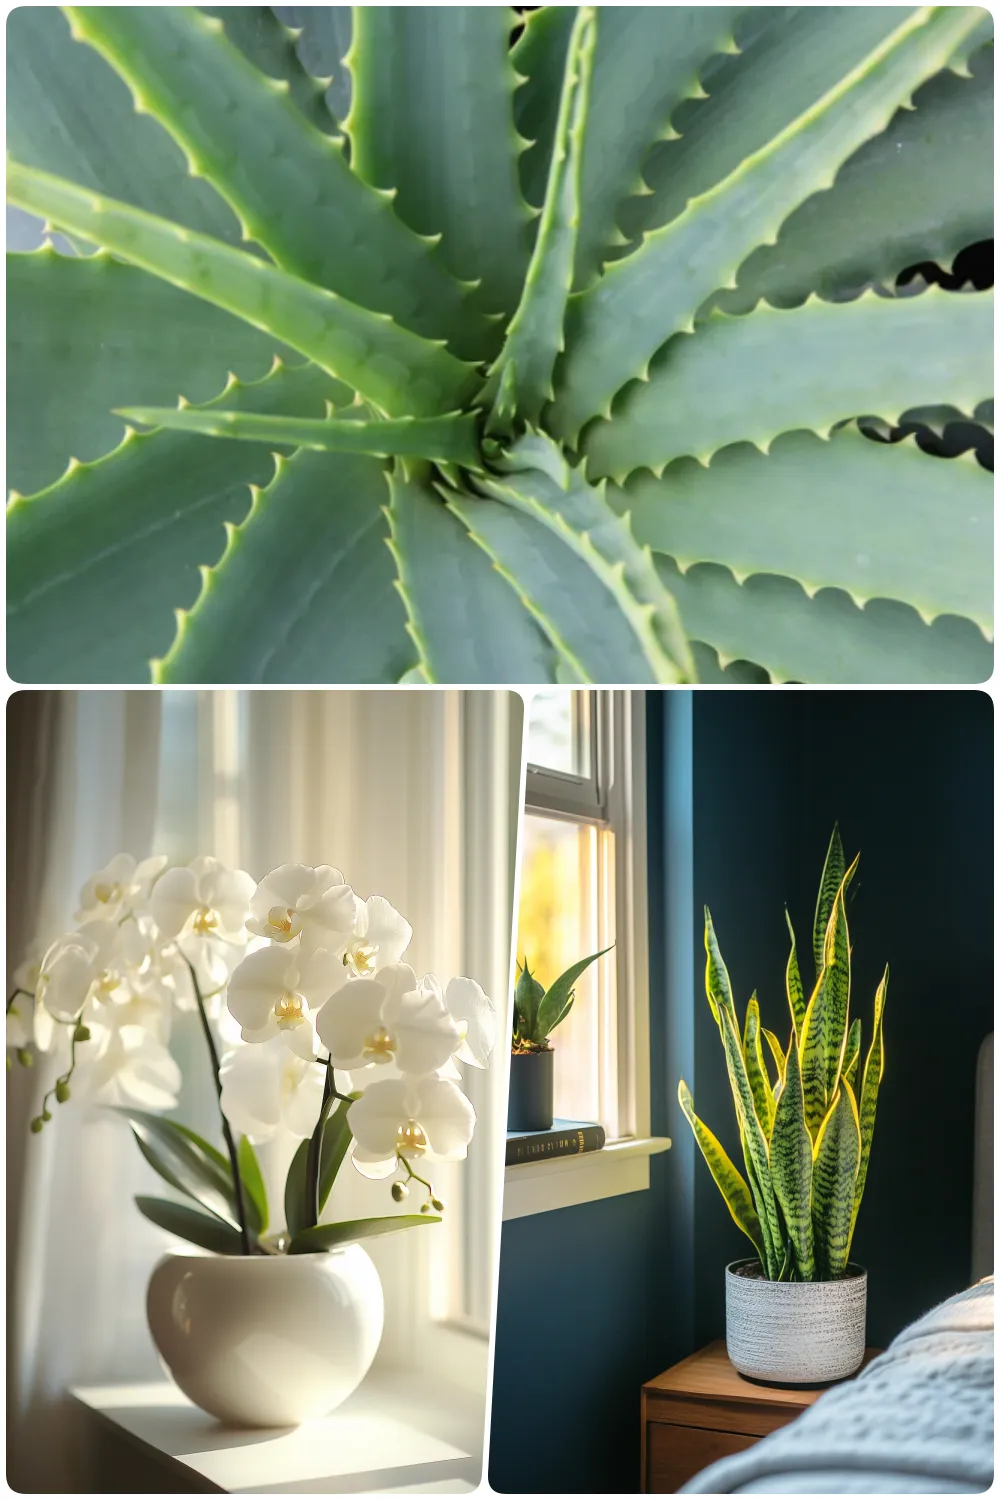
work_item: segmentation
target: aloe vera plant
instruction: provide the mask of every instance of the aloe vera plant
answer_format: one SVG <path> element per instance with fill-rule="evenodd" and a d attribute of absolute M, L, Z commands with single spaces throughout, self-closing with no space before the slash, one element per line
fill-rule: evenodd
<path fill-rule="evenodd" d="M 751 1241 L 767 1280 L 829 1281 L 844 1276 L 867 1174 L 880 1083 L 884 1067 L 883 1022 L 889 975 L 888 966 L 875 995 L 871 1043 L 861 1068 L 862 1028 L 860 1017 L 850 1021 L 851 955 L 845 897 L 859 859 L 846 866 L 839 830 L 834 828 L 821 879 L 812 934 L 816 981 L 807 1001 L 790 919 L 791 948 L 786 970 L 786 990 L 792 1026 L 787 1046 L 762 1026 L 756 993 L 748 1002 L 741 1034 L 729 978 L 707 907 L 705 929 L 707 998 L 723 1044 L 746 1170 L 745 1178 L 709 1128 L 695 1115 L 692 1094 L 683 1080 L 679 1083 L 678 1100 L 705 1160 L 736 1224 Z"/>
<path fill-rule="evenodd" d="M 992 293 L 899 280 L 916 265 L 945 267 L 992 232 L 992 22 L 976 7 L 544 7 L 523 18 L 501 6 L 290 8 L 210 7 L 22 7 L 10 17 L 8 43 L 8 199 L 59 232 L 59 246 L 8 258 L 9 670 L 31 681 L 676 682 L 744 675 L 808 681 L 982 681 L 991 663 L 990 479 L 971 451 L 946 461 L 894 436 L 990 418 Z"/>

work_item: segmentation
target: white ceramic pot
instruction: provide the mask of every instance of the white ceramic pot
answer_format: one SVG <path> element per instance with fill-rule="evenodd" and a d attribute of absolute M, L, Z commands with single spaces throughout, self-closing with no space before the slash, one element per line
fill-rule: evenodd
<path fill-rule="evenodd" d="M 852 1263 L 844 1279 L 824 1282 L 777 1282 L 739 1274 L 739 1269 L 757 1265 L 757 1261 L 737 1261 L 726 1268 L 726 1342 L 730 1360 L 738 1371 L 751 1378 L 781 1384 L 815 1384 L 831 1382 L 851 1376 L 860 1368 L 865 1352 L 867 1272 Z"/>
<path fill-rule="evenodd" d="M 358 1244 L 329 1252 L 294 1256 L 263 1255 L 247 1257 L 167 1255 L 154 1268 L 147 1294 L 147 1319 L 162 1361 L 179 1388 L 203 1410 L 232 1426 L 291 1427 L 327 1414 L 347 1398 L 365 1377 L 377 1350 L 383 1329 L 383 1294 L 376 1267 Z"/>

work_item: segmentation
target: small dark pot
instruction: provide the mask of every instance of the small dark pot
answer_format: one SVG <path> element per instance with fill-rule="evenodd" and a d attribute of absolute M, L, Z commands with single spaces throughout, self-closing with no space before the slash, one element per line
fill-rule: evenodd
<path fill-rule="evenodd" d="M 507 1127 L 509 1131 L 543 1131 L 551 1128 L 553 1123 L 553 1065 L 554 1051 L 550 1049 L 529 1053 L 512 1053 L 511 1059 Z"/>

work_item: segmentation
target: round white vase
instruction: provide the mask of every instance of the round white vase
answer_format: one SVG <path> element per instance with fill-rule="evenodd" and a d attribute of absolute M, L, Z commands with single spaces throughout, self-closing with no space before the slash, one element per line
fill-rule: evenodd
<path fill-rule="evenodd" d="M 380 1280 L 371 1259 L 358 1244 L 328 1252 L 304 1255 L 217 1256 L 167 1255 L 154 1268 L 147 1293 L 147 1317 L 155 1344 L 170 1375 L 183 1392 L 202 1409 L 230 1426 L 291 1427 L 329 1413 L 357 1388 L 372 1363 L 382 1335 L 384 1304 Z"/>
<path fill-rule="evenodd" d="M 862 1366 L 865 1350 L 867 1271 L 850 1263 L 847 1275 L 838 1281 L 812 1282 L 779 1282 L 738 1274 L 741 1269 L 759 1264 L 755 1261 L 737 1261 L 726 1267 L 726 1339 L 728 1356 L 738 1372 L 757 1380 L 786 1385 L 828 1383 L 851 1376 Z"/>

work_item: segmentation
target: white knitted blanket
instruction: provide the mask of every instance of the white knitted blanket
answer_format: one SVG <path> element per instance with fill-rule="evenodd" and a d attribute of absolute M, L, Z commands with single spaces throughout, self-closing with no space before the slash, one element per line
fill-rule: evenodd
<path fill-rule="evenodd" d="M 944 1302 L 901 1333 L 858 1377 L 831 1388 L 796 1420 L 744 1452 L 710 1466 L 684 1487 L 686 1493 L 977 1493 L 989 1488 L 993 1478 L 993 1276 Z"/>

